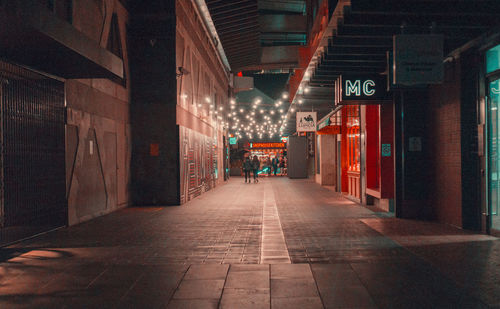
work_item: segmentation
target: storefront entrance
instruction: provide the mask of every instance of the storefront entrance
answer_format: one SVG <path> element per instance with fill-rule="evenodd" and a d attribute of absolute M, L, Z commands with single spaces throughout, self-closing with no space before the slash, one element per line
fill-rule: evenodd
<path fill-rule="evenodd" d="M 500 132 L 500 74 L 500 45 L 487 52 L 486 60 L 488 79 L 488 102 L 487 106 L 488 128 L 487 158 L 488 174 L 488 190 L 487 199 L 488 211 L 491 219 L 490 224 L 491 228 L 495 230 L 500 230 L 500 218 L 499 214 L 500 192 L 500 154 L 499 150 Z"/>

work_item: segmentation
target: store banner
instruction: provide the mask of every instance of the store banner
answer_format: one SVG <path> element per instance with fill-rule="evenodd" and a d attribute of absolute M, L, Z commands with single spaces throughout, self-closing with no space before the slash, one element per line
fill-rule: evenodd
<path fill-rule="evenodd" d="M 393 41 L 393 83 L 405 85 L 434 84 L 442 83 L 443 79 L 443 35 L 395 35 Z"/>
<path fill-rule="evenodd" d="M 317 119 L 317 113 L 315 112 L 297 112 L 296 115 L 296 131 L 299 132 L 314 132 L 316 131 Z"/>

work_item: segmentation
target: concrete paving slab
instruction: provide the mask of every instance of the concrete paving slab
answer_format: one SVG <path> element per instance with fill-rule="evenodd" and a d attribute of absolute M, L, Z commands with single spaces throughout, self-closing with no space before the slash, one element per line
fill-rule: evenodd
<path fill-rule="evenodd" d="M 268 288 L 265 292 L 260 293 L 248 292 L 250 290 L 245 290 L 236 292 L 235 289 L 225 289 L 224 293 L 221 300 L 220 308 L 225 308 L 252 309 L 256 308 L 269 309 L 270 307 L 270 297 Z"/>
<path fill-rule="evenodd" d="M 293 297 L 319 297 L 319 296 L 315 282 L 313 279 L 271 279 L 271 294 L 272 298 Z"/>
<path fill-rule="evenodd" d="M 174 299 L 220 299 L 224 285 L 224 280 L 183 280 L 178 288 L 175 292 L 173 296 Z"/>
<path fill-rule="evenodd" d="M 235 179 L 180 207 L 128 208 L 100 218 L 24 241 L 0 250 L 0 308 L 96 308 L 109 307 L 132 308 L 136 307 L 205 308 L 240 306 L 266 306 L 265 297 L 276 306 L 313 306 L 321 294 L 327 307 L 359 305 L 384 308 L 488 308 L 500 305 L 500 268 L 494 266 L 500 264 L 500 242 L 497 238 L 473 233 L 433 223 L 383 217 L 307 180 L 290 180 L 284 177 L 266 179 L 256 186 L 246 186 Z"/>
<path fill-rule="evenodd" d="M 201 264 L 197 265 L 191 265 L 189 269 L 185 275 L 184 280 L 209 280 L 207 279 L 216 280 L 225 280 L 229 269 L 229 265 L 206 264 L 206 265 Z"/>
<path fill-rule="evenodd" d="M 301 309 L 305 308 L 312 309 L 320 309 L 324 308 L 324 307 L 319 297 L 291 297 L 287 298 L 272 298 L 272 309 Z"/>
<path fill-rule="evenodd" d="M 218 300 L 202 299 L 174 299 L 168 304 L 167 308 L 170 309 L 217 309 L 218 307 Z"/>
<path fill-rule="evenodd" d="M 288 265 L 271 265 L 271 279 L 308 279 L 308 280 L 313 278 L 311 270 L 309 264 L 292 264 Z"/>
<path fill-rule="evenodd" d="M 270 289 L 269 282 L 269 270 L 263 271 L 230 271 L 229 273 L 224 287 L 227 288 L 250 289 Z"/>

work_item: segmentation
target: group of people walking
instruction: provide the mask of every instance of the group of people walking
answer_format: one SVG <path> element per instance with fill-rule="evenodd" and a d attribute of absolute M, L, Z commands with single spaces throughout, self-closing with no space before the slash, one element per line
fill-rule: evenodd
<path fill-rule="evenodd" d="M 268 176 L 272 173 L 276 176 L 279 168 L 281 172 L 280 175 L 286 174 L 286 161 L 284 157 L 280 159 L 273 157 L 272 160 L 268 157 L 263 160 L 259 160 L 258 156 L 254 155 L 252 159 L 249 155 L 244 161 L 242 166 L 245 177 L 245 183 L 251 183 L 251 172 L 253 175 L 254 183 L 258 183 L 258 173 L 261 168 L 261 164 L 264 165 L 264 169 L 268 168 Z"/>

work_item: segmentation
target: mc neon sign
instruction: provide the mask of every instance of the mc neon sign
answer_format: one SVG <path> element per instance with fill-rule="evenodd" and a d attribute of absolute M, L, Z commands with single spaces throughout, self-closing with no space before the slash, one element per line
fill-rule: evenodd
<path fill-rule="evenodd" d="M 377 104 L 377 102 L 371 102 L 374 101 L 384 101 L 387 97 L 387 86 L 386 77 L 377 74 L 367 75 L 358 75 L 350 74 L 340 76 L 336 82 L 335 89 L 335 102 L 337 105 L 356 104 Z"/>
<path fill-rule="evenodd" d="M 354 81 L 348 80 L 345 81 L 346 83 L 345 87 L 346 91 L 346 96 L 350 96 L 354 94 L 356 96 L 361 96 L 361 92 L 362 90 L 364 96 L 372 96 L 376 93 L 376 89 L 375 88 L 376 84 L 373 80 L 369 79 L 364 81 L 361 88 L 361 79 L 360 81 L 359 79 Z"/>

